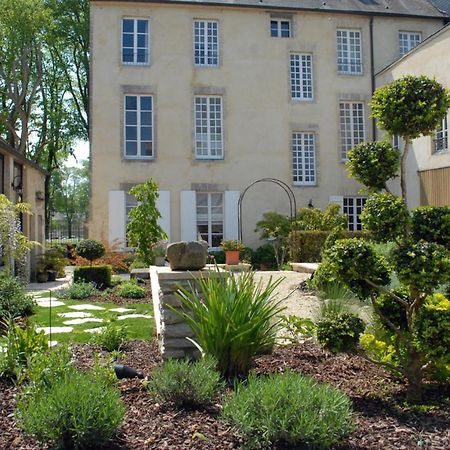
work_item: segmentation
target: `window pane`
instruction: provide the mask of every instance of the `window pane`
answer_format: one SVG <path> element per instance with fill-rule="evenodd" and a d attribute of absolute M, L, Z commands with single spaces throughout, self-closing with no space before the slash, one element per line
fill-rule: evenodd
<path fill-rule="evenodd" d="M 126 125 L 137 125 L 137 113 L 135 112 L 131 112 L 127 111 L 126 114 Z"/>
<path fill-rule="evenodd" d="M 153 156 L 153 152 L 152 143 L 150 142 L 142 142 L 141 145 L 141 156 Z"/>
<path fill-rule="evenodd" d="M 122 61 L 125 62 L 133 62 L 133 57 L 134 57 L 132 49 L 123 49 L 122 54 Z"/>
<path fill-rule="evenodd" d="M 133 47 L 134 43 L 133 34 L 124 33 L 123 36 L 123 46 L 126 47 Z"/>
<path fill-rule="evenodd" d="M 141 127 L 141 140 L 148 141 L 150 141 L 152 138 L 152 128 L 150 127 Z"/>
<path fill-rule="evenodd" d="M 137 129 L 136 127 L 128 126 L 126 128 L 126 140 L 137 140 Z"/>
<path fill-rule="evenodd" d="M 132 19 L 123 19 L 123 32 L 132 33 L 134 32 L 134 20 Z"/>
<path fill-rule="evenodd" d="M 137 32 L 140 33 L 147 33 L 148 29 L 148 21 L 146 20 L 138 20 L 137 23 Z"/>
<path fill-rule="evenodd" d="M 141 97 L 141 110 L 151 111 L 150 110 L 152 109 L 152 98 L 149 96 L 145 96 Z"/>
<path fill-rule="evenodd" d="M 137 156 L 137 143 L 135 142 L 127 142 L 126 145 L 126 155 L 129 156 Z"/>
<path fill-rule="evenodd" d="M 135 96 L 126 96 L 126 110 L 137 110 L 137 97 Z"/>

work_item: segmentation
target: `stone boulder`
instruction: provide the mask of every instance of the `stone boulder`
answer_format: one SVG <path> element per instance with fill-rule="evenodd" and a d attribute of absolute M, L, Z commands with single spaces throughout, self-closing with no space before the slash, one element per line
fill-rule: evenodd
<path fill-rule="evenodd" d="M 208 251 L 208 243 L 204 241 L 189 241 L 191 242 L 182 241 L 168 245 L 166 252 L 167 258 L 168 261 L 172 270 L 186 271 L 187 270 L 199 270 L 205 267 L 207 261 Z"/>

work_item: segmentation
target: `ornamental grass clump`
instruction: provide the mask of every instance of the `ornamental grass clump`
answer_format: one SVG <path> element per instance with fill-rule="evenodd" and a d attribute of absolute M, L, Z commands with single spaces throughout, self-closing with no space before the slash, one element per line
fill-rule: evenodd
<path fill-rule="evenodd" d="M 196 342 L 204 354 L 211 356 L 217 360 L 219 370 L 225 378 L 247 375 L 253 358 L 258 352 L 273 346 L 280 323 L 280 313 L 283 309 L 278 302 L 271 300 L 275 290 L 282 280 L 270 281 L 266 286 L 254 282 L 254 275 L 251 271 L 235 276 L 231 273 L 213 274 L 208 278 L 202 277 L 188 289 L 180 289 L 177 295 L 184 308 L 183 312 L 172 310 L 182 317 L 191 328 L 194 334 Z"/>
<path fill-rule="evenodd" d="M 239 385 L 233 394 L 224 401 L 222 413 L 222 418 L 236 429 L 239 434 L 243 437 L 247 448 L 256 449 L 270 448 L 275 444 L 287 444 L 286 448 L 328 448 L 345 438 L 353 428 L 351 416 L 352 412 L 350 399 L 343 393 L 325 384 L 319 384 L 312 379 L 295 373 L 288 372 L 281 374 L 272 374 L 266 377 L 258 378 L 255 374 L 250 375 L 246 384 Z"/>

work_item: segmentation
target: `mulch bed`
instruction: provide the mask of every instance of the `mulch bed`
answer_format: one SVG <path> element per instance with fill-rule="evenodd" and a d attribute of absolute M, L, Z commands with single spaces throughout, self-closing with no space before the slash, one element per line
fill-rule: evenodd
<path fill-rule="evenodd" d="M 329 383 L 347 393 L 353 401 L 356 429 L 346 442 L 333 448 L 338 450 L 351 449 L 421 449 L 448 450 L 450 446 L 450 388 L 435 390 L 431 387 L 427 392 L 427 407 L 408 407 L 404 400 L 405 387 L 383 370 L 356 355 L 332 355 L 320 349 L 311 341 L 297 346 L 276 348 L 272 355 L 259 356 L 254 367 L 257 372 L 263 374 L 291 370 L 312 376 L 319 381 Z M 227 425 L 218 420 L 220 408 L 217 404 L 200 411 L 179 411 L 168 405 L 157 404 L 150 399 L 138 380 L 122 380 L 120 384 L 123 399 L 128 407 L 124 424 L 108 449 L 167 449 L 172 450 L 195 449 L 211 449 L 220 450 L 240 448 L 240 440 Z M 0 379 L 0 449 L 13 449 L 42 450 L 47 448 L 22 434 L 15 426 L 13 414 L 16 389 L 12 383 Z M 148 375 L 161 360 L 156 342 L 132 341 L 123 348 L 124 358 L 119 362 L 135 368 Z M 93 355 L 99 349 L 91 345 L 77 345 L 73 347 L 76 364 L 81 367 L 87 367 L 92 363 Z M 276 450 L 288 449 L 277 445 Z"/>
<path fill-rule="evenodd" d="M 113 290 L 104 292 L 105 293 L 89 297 L 88 301 L 94 303 L 114 303 L 120 305 L 127 304 L 131 304 L 152 303 L 151 286 L 149 281 L 138 284 L 145 289 L 145 297 L 136 299 L 122 297 L 116 294 Z"/>

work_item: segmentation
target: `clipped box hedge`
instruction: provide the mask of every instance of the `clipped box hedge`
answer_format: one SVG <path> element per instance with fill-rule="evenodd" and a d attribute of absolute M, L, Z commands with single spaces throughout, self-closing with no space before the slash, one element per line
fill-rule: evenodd
<path fill-rule="evenodd" d="M 74 269 L 74 277 L 73 279 L 75 283 L 77 282 L 94 283 L 97 288 L 106 288 L 111 286 L 112 270 L 112 265 L 95 265 L 93 266 L 79 266 Z"/>
<path fill-rule="evenodd" d="M 417 208 L 412 211 L 412 233 L 415 241 L 424 240 L 428 242 L 434 242 L 445 246 L 450 249 L 450 207 L 446 206 L 442 207 L 423 206 Z"/>

